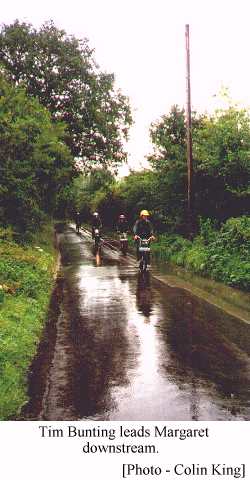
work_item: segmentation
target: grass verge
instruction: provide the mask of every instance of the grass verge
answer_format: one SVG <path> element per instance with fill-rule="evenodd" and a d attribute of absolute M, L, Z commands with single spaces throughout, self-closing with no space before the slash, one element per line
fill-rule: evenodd
<path fill-rule="evenodd" d="M 0 420 L 6 420 L 19 414 L 27 399 L 27 377 L 30 364 L 36 352 L 40 337 L 46 318 L 47 310 L 53 284 L 53 277 L 55 270 L 57 253 L 53 245 L 54 230 L 52 225 L 46 225 L 32 240 L 28 245 L 21 245 L 13 241 L 12 231 L 0 229 L 0 368 Z"/>

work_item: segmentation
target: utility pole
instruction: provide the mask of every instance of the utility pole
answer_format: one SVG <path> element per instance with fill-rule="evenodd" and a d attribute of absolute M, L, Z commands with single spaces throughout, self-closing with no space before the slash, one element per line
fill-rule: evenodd
<path fill-rule="evenodd" d="M 186 46 L 186 97 L 187 101 L 186 108 L 186 117 L 187 139 L 187 162 L 188 184 L 187 189 L 188 211 L 188 227 L 189 235 L 192 236 L 193 224 L 193 169 L 192 146 L 192 135 L 191 131 L 192 127 L 191 110 L 191 99 L 190 76 L 190 56 L 189 33 L 189 25 L 187 24 L 185 28 Z"/>

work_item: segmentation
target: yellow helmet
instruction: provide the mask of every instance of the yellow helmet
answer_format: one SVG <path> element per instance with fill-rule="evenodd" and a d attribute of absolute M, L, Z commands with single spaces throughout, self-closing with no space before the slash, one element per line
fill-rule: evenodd
<path fill-rule="evenodd" d="M 140 213 L 140 217 L 143 216 L 149 216 L 150 215 L 148 211 L 146 210 L 142 210 Z"/>

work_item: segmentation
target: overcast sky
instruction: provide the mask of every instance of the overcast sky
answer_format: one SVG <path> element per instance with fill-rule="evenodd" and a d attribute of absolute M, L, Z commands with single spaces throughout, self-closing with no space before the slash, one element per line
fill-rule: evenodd
<path fill-rule="evenodd" d="M 47 20 L 53 19 L 56 26 L 79 38 L 87 37 L 91 47 L 95 48 L 95 58 L 101 69 L 115 74 L 117 87 L 121 88 L 122 92 L 130 97 L 135 122 L 128 147 L 130 166 L 137 166 L 150 150 L 148 128 L 151 122 L 156 120 L 174 104 L 185 105 L 186 86 L 185 81 L 185 24 L 190 24 L 192 104 L 194 109 L 204 111 L 216 107 L 218 100 L 218 93 L 222 85 L 229 87 L 232 98 L 248 107 L 250 103 L 250 72 L 249 61 L 250 53 L 249 0 L 86 0 L 43 0 L 38 2 L 27 0 L 8 0 L 1 3 L 1 22 L 8 24 L 17 18 L 38 27 Z"/>

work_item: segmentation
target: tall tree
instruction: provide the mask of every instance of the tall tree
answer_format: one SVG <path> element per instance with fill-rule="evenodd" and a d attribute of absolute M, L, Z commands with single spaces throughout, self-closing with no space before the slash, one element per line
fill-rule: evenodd
<path fill-rule="evenodd" d="M 128 130 L 132 120 L 128 100 L 121 92 L 115 90 L 114 81 L 114 75 L 101 72 L 95 62 L 87 40 L 79 40 L 72 36 L 66 35 L 65 31 L 57 29 L 52 21 L 45 23 L 38 31 L 29 24 L 16 21 L 11 25 L 3 25 L 0 34 L 0 63 L 12 81 L 17 85 L 24 84 L 29 95 L 39 98 L 40 103 L 47 107 L 51 113 L 53 121 L 63 120 L 67 125 L 67 132 L 66 141 L 74 157 L 80 158 L 85 168 L 98 165 L 117 166 L 127 158 L 123 148 L 123 140 L 127 138 Z"/>
<path fill-rule="evenodd" d="M 161 117 L 158 121 L 151 124 L 150 134 L 154 149 L 154 153 L 147 158 L 156 174 L 154 179 L 156 195 L 158 200 L 157 211 L 159 219 L 160 217 L 168 228 L 175 228 L 176 225 L 180 225 L 181 230 L 183 230 L 182 226 L 185 222 L 187 203 L 187 170 L 185 113 L 184 109 L 180 109 L 177 105 L 174 105 L 168 114 Z"/>
<path fill-rule="evenodd" d="M 28 228 L 32 228 L 38 225 L 45 213 L 53 214 L 58 196 L 66 186 L 70 184 L 75 174 L 72 158 L 70 151 L 63 141 L 64 133 L 64 127 L 62 123 L 53 124 L 48 111 L 40 105 L 37 99 L 32 99 L 27 96 L 23 88 L 10 86 L 0 75 L 0 176 L 1 180 L 0 187 L 0 213 L 2 223 L 15 225 L 19 230 L 24 231 Z"/>
<path fill-rule="evenodd" d="M 164 115 L 157 121 L 151 124 L 150 135 L 154 147 L 154 151 L 153 155 L 149 156 L 148 159 L 154 170 L 159 171 L 172 169 L 178 164 L 184 165 L 186 160 L 186 138 L 185 115 L 184 109 L 180 109 L 177 105 L 173 105 L 168 115 Z"/>
<path fill-rule="evenodd" d="M 208 216 L 212 216 L 222 221 L 231 216 L 237 216 L 250 213 L 250 115 L 246 110 L 231 106 L 229 108 L 217 111 L 214 115 L 206 118 L 203 123 L 203 128 L 196 133 L 194 145 L 196 180 L 196 187 L 197 195 L 200 200 L 201 214 Z"/>
<path fill-rule="evenodd" d="M 238 216 L 244 214 L 249 214 L 250 156 L 250 117 L 247 111 L 231 106 L 227 109 L 217 112 L 210 116 L 193 114 L 192 127 L 194 167 L 194 206 L 196 215 L 213 218 L 223 221 L 231 216 Z M 155 180 L 158 184 L 157 193 L 159 201 L 159 207 L 165 215 L 175 217 L 180 222 L 186 222 L 187 179 L 186 154 L 186 132 L 184 111 L 174 105 L 168 115 L 163 115 L 160 120 L 152 124 L 150 133 L 154 148 L 154 152 L 148 159 L 157 175 Z"/>

